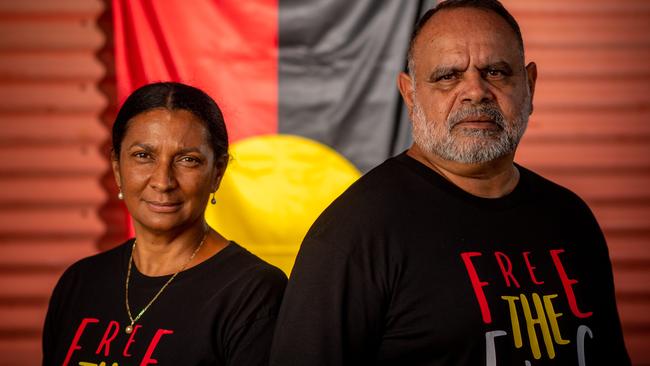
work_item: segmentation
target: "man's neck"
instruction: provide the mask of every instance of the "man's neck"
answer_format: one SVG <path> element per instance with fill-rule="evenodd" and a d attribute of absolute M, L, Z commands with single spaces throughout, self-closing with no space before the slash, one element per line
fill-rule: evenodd
<path fill-rule="evenodd" d="M 474 164 L 466 164 L 445 160 L 437 155 L 427 153 L 416 145 L 414 145 L 407 151 L 407 155 L 419 161 L 442 176 L 456 186 L 472 195 L 484 198 L 498 198 L 506 195 L 513 191 L 519 180 L 519 172 L 513 163 L 514 153 L 506 155 L 496 160 L 484 163 Z"/>

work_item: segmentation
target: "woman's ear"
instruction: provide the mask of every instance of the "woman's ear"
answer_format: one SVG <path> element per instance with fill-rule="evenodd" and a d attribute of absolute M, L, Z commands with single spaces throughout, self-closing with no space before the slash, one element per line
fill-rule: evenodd
<path fill-rule="evenodd" d="M 120 165 L 119 158 L 113 149 L 112 151 L 111 149 L 111 164 L 114 177 L 118 189 L 121 189 L 122 182 L 121 184 Z"/>
<path fill-rule="evenodd" d="M 216 174 L 211 187 L 211 191 L 214 192 L 219 188 L 222 179 L 228 164 L 230 157 L 228 154 L 223 154 L 220 158 L 216 159 L 215 164 L 215 170 Z"/>

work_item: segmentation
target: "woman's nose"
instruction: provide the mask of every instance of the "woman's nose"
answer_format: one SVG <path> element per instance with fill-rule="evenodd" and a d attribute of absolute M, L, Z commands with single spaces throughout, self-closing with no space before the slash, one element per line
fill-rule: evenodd
<path fill-rule="evenodd" d="M 169 163 L 162 161 L 157 163 L 151 175 L 149 183 L 154 189 L 161 191 L 166 191 L 175 188 L 177 184 L 177 182 L 175 178 L 173 166 Z"/>

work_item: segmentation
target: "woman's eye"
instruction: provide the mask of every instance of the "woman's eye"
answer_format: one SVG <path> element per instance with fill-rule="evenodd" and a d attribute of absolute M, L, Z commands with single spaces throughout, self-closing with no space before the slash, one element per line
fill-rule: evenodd
<path fill-rule="evenodd" d="M 192 165 L 196 165 L 200 163 L 200 160 L 197 158 L 190 156 L 184 156 L 180 158 L 179 161 L 185 164 Z"/>

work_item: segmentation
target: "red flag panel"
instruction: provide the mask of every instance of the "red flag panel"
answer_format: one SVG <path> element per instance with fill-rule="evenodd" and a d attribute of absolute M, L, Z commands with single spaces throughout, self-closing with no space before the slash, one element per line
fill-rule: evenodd
<path fill-rule="evenodd" d="M 278 43 L 277 0 L 205 0 L 135 1 L 113 0 L 116 70 L 118 98 L 120 103 L 137 87 L 153 81 L 180 81 L 199 87 L 213 97 L 223 110 L 231 141 L 237 141 L 246 137 L 277 132 L 277 65 Z"/>

